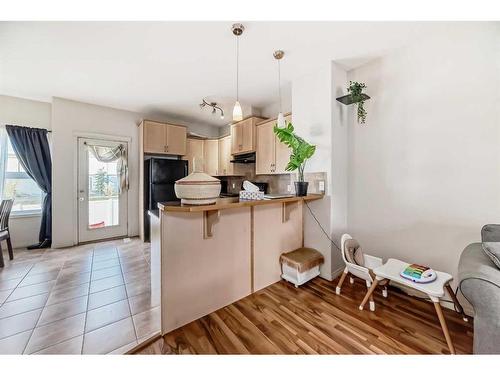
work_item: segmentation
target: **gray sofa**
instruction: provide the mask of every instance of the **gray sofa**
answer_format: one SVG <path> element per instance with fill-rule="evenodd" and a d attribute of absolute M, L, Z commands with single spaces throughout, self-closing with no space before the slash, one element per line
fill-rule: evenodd
<path fill-rule="evenodd" d="M 473 350 L 475 354 L 500 354 L 500 271 L 490 258 L 484 252 L 481 243 L 472 243 L 465 248 L 460 257 L 458 277 L 460 290 L 466 299 L 470 302 L 474 309 L 474 335 Z M 483 226 L 481 234 L 483 242 L 500 242 L 500 225 L 490 225 Z"/>

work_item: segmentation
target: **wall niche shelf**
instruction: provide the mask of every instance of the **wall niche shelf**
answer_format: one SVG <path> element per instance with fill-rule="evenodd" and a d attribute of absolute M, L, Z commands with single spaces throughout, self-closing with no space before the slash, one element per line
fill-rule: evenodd
<path fill-rule="evenodd" d="M 346 95 L 336 98 L 336 100 L 345 105 L 350 105 L 356 103 L 360 101 L 353 101 L 352 98 L 350 94 L 349 94 L 347 95 Z M 370 96 L 367 95 L 363 93 L 361 94 L 363 102 L 364 101 L 370 99 Z"/>

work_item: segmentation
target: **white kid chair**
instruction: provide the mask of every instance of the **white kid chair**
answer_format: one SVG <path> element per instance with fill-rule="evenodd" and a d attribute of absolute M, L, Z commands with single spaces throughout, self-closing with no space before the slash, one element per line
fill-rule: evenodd
<path fill-rule="evenodd" d="M 365 254 L 362 253 L 360 244 L 347 233 L 341 237 L 341 249 L 342 257 L 346 265 L 336 289 L 336 295 L 340 294 L 342 285 L 347 275 L 350 274 L 350 283 L 353 284 L 354 280 L 352 275 L 365 280 L 367 289 L 369 289 L 374 281 L 375 276 L 371 270 L 384 264 L 381 258 Z M 375 303 L 371 295 L 369 304 L 371 312 L 375 310 Z M 383 287 L 382 295 L 387 298 L 387 290 L 386 283 L 381 284 Z M 363 306 L 359 306 L 361 311 Z"/>

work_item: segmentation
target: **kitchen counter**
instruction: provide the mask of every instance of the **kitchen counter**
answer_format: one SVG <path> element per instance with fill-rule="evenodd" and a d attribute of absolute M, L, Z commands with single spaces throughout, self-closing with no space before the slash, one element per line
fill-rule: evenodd
<path fill-rule="evenodd" d="M 320 199 L 323 195 L 309 195 L 305 197 L 291 197 L 268 200 L 242 201 L 237 198 L 218 198 L 215 204 L 198 206 L 190 205 L 183 205 L 178 202 L 166 202 L 159 204 L 159 218 L 151 213 L 151 266 L 156 276 L 152 289 L 160 289 L 161 305 L 162 334 L 165 334 L 279 281 L 281 277 L 280 255 L 304 246 L 303 216 L 305 202 Z"/>
<path fill-rule="evenodd" d="M 296 196 L 284 198 L 259 200 L 241 200 L 237 197 L 223 198 L 217 198 L 216 204 L 202 205 L 190 205 L 182 204 L 178 201 L 166 202 L 158 203 L 158 206 L 161 211 L 172 212 L 197 212 L 230 209 L 245 207 L 249 207 L 261 205 L 266 205 L 280 203 L 289 203 L 301 201 L 310 201 L 320 199 L 324 196 L 323 195 L 317 194 L 312 194 L 302 197 L 298 197 Z"/>

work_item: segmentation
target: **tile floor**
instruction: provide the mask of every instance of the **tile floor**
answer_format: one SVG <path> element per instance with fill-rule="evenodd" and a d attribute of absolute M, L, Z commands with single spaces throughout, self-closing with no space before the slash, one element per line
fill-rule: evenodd
<path fill-rule="evenodd" d="M 0 354 L 122 354 L 158 332 L 160 328 L 159 292 L 151 288 L 150 275 L 150 247 L 137 238 L 128 243 L 121 240 L 79 246 L 65 249 L 28 250 L 16 250 L 13 261 L 8 261 L 8 254 L 3 254 L 7 264 L 0 270 Z"/>

